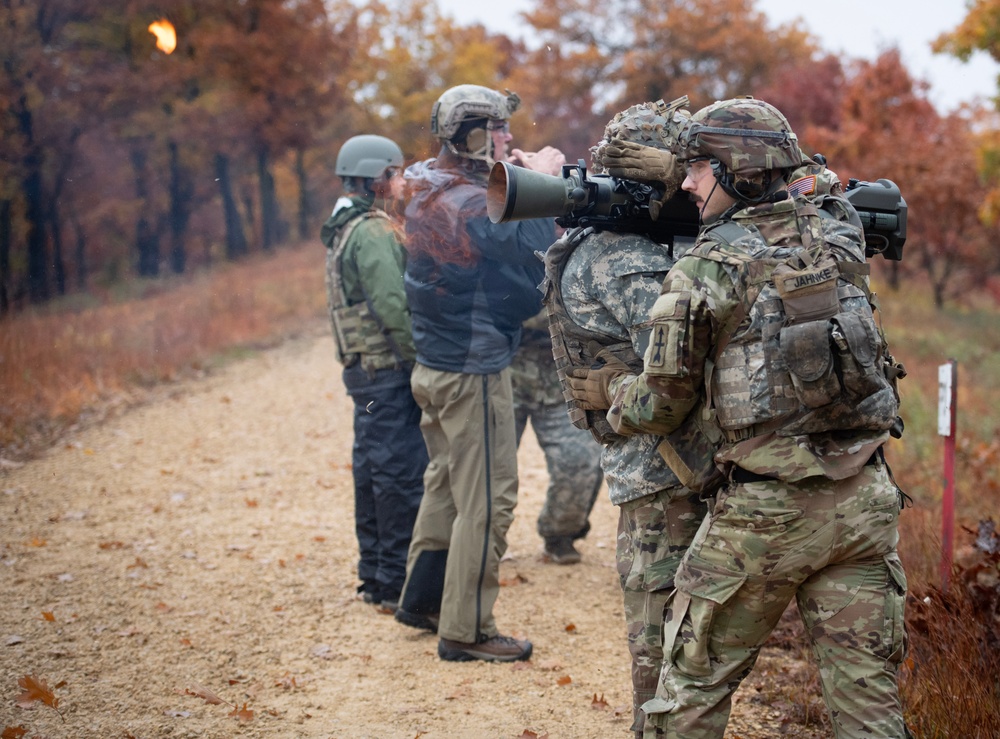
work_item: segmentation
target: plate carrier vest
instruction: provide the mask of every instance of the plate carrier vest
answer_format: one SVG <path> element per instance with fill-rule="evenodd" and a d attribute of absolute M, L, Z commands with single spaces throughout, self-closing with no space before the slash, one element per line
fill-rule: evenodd
<path fill-rule="evenodd" d="M 336 358 L 347 368 L 361 361 L 368 372 L 391 367 L 400 367 L 404 364 L 402 353 L 371 304 L 371 300 L 359 282 L 365 301 L 350 306 L 343 289 L 342 274 L 342 260 L 344 251 L 354 230 L 363 222 L 370 218 L 380 218 L 391 221 L 388 215 L 376 208 L 360 214 L 346 223 L 327 252 L 327 276 L 326 283 L 329 307 L 336 347 Z"/>
<path fill-rule="evenodd" d="M 730 220 L 708 227 L 692 253 L 734 268 L 740 303 L 721 329 L 714 359 L 706 364 L 706 406 L 712 410 L 730 443 L 773 432 L 785 436 L 852 430 L 882 431 L 899 428 L 896 382 L 906 371 L 891 358 L 885 337 L 873 319 L 878 302 L 868 286 L 869 265 L 864 261 L 863 247 L 835 231 L 845 225 L 830 214 L 801 199 L 795 203 L 802 243 L 770 247 L 758 232 Z"/>

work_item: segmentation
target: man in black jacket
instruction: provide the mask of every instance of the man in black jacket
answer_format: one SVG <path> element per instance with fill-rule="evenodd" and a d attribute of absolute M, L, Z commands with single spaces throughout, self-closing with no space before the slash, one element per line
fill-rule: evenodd
<path fill-rule="evenodd" d="M 425 491 L 413 533 L 402 600 L 396 618 L 407 625 L 436 630 L 440 636 L 438 652 L 441 659 L 504 661 L 529 659 L 532 643 L 499 634 L 491 612 L 499 591 L 499 562 L 507 547 L 506 534 L 513 519 L 518 487 L 515 429 L 509 365 L 519 345 L 522 322 L 540 311 L 543 265 L 534 252 L 545 250 L 554 240 L 554 222 L 548 219 L 493 225 L 486 213 L 486 184 L 493 162 L 505 158 L 511 137 L 508 120 L 520 103 L 518 96 L 475 85 L 460 85 L 444 92 L 432 110 L 431 131 L 443 144 L 439 157 L 412 165 L 406 172 L 410 201 L 406 209 L 407 263 L 405 282 L 418 358 L 410 384 L 422 412 L 421 427 L 431 460 L 424 477 Z M 532 155 L 514 150 L 523 166 L 556 175 L 565 159 L 559 151 L 548 147 Z"/>

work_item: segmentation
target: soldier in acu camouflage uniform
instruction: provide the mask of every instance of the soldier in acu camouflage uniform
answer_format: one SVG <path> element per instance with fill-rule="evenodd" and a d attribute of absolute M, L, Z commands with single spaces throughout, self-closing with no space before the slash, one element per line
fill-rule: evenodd
<path fill-rule="evenodd" d="M 537 533 L 543 538 L 545 558 L 557 564 L 574 564 L 582 559 L 573 542 L 584 537 L 590 530 L 589 517 L 603 480 L 600 464 L 599 446 L 589 433 L 573 426 L 567 415 L 563 394 L 554 361 L 546 314 L 542 311 L 522 325 L 521 344 L 511 363 L 511 377 L 513 392 L 516 437 L 519 444 L 529 420 L 545 457 L 549 480 L 545 500 L 537 521 Z"/>
<path fill-rule="evenodd" d="M 654 696 L 662 660 L 661 641 L 662 610 L 682 556 L 707 511 L 697 494 L 682 485 L 657 450 L 663 439 L 655 434 L 620 435 L 613 432 L 601 412 L 583 411 L 568 394 L 570 416 L 578 427 L 588 429 L 603 446 L 601 461 L 612 504 L 620 508 L 616 558 L 621 585 L 632 664 L 634 731 L 641 735 L 642 719 L 639 707 Z M 650 335 L 648 318 L 663 280 L 674 261 L 670 248 L 637 234 L 579 229 L 569 232 L 546 252 L 546 304 L 549 312 L 553 352 L 564 383 L 575 368 L 588 368 L 596 361 L 617 362 L 639 372 Z M 607 126 L 604 139 L 592 150 L 595 169 L 617 176 L 635 174 L 629 167 L 628 158 L 645 155 L 660 163 L 665 173 L 677 166 L 667 148 L 683 116 L 679 111 L 686 97 L 666 106 L 661 102 L 636 105 L 617 115 Z M 675 192 L 681 179 L 678 168 L 671 187 L 666 187 L 666 198 Z"/>
<path fill-rule="evenodd" d="M 409 389 L 415 351 L 402 277 L 406 257 L 398 236 L 401 226 L 383 209 L 403 196 L 402 152 L 396 143 L 382 136 L 364 135 L 349 139 L 337 154 L 336 170 L 346 189 L 320 233 L 327 250 L 327 295 L 338 359 L 343 365 L 343 382 L 354 403 L 354 438 L 352 458 L 355 489 L 355 523 L 360 552 L 358 572 L 362 597 L 385 613 L 394 614 L 404 581 L 411 534 L 423 492 L 423 475 L 428 458 L 419 423 L 421 413 Z"/>
<path fill-rule="evenodd" d="M 640 377 L 607 374 L 589 379 L 615 397 L 609 417 L 618 430 L 644 430 L 653 418 L 659 430 L 680 424 L 701 395 L 726 440 L 716 458 L 729 479 L 679 568 L 664 622 L 664 665 L 656 698 L 646 704 L 646 737 L 723 737 L 734 691 L 751 670 L 762 646 L 793 597 L 818 660 L 823 693 L 837 737 L 906 737 L 895 675 L 906 649 L 903 610 L 907 582 L 896 550 L 901 494 L 890 479 L 881 449 L 898 418 L 893 363 L 873 318 L 862 234 L 849 203 L 835 195 L 807 198 L 789 193 L 786 177 L 805 160 L 783 115 L 764 101 L 737 99 L 716 103 L 696 113 L 683 128 L 674 151 L 687 167 L 682 188 L 692 194 L 705 224 L 694 248 L 671 269 L 652 314 L 653 334 Z"/>

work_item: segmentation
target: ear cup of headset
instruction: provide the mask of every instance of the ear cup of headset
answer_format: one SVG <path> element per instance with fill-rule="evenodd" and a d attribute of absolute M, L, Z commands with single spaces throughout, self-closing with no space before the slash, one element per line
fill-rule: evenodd
<path fill-rule="evenodd" d="M 765 177 L 759 182 L 742 179 L 737 180 L 729 169 L 717 159 L 711 158 L 710 163 L 713 175 L 722 189 L 733 197 L 751 202 L 755 201 L 763 197 L 770 183 L 770 177 Z"/>
<path fill-rule="evenodd" d="M 470 130 L 466 138 L 466 147 L 467 151 L 472 152 L 480 151 L 485 147 L 488 134 L 485 128 L 475 128 Z"/>

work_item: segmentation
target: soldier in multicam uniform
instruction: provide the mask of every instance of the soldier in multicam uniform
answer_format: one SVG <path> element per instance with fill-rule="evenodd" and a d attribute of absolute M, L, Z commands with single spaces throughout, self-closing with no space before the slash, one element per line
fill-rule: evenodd
<path fill-rule="evenodd" d="M 419 426 L 420 411 L 409 388 L 415 352 L 402 277 L 406 259 L 399 237 L 401 226 L 382 208 L 401 199 L 403 191 L 403 153 L 393 141 L 382 136 L 364 135 L 348 139 L 338 153 L 335 171 L 343 180 L 345 191 L 321 231 L 321 239 L 327 248 L 326 277 L 329 307 L 338 360 L 344 365 L 343 382 L 354 403 L 354 439 L 352 457 L 355 492 L 355 525 L 360 551 L 358 570 L 361 596 L 386 614 L 394 613 L 404 581 L 409 543 L 423 491 L 423 474 L 429 458 Z"/>
<path fill-rule="evenodd" d="M 537 531 L 544 541 L 544 557 L 557 564 L 574 564 L 582 559 L 573 542 L 586 536 L 590 529 L 589 517 L 603 481 L 598 445 L 590 434 L 572 425 L 567 414 L 563 393 L 554 361 L 545 310 L 522 324 L 521 344 L 511 363 L 516 438 L 519 444 L 529 420 L 545 457 L 549 480 L 544 504 L 537 519 Z"/>
<path fill-rule="evenodd" d="M 694 248 L 671 269 L 652 313 L 653 333 L 641 376 L 590 376 L 590 396 L 603 403 L 592 386 L 606 383 L 603 394 L 615 396 L 608 417 L 619 432 L 642 431 L 652 420 L 660 430 L 682 423 L 700 396 L 726 439 L 716 458 L 729 480 L 680 565 L 664 617 L 664 667 L 655 699 L 646 703 L 646 737 L 723 737 L 734 691 L 750 672 L 762 646 L 794 596 L 819 663 L 823 693 L 837 737 L 906 737 L 895 674 L 907 648 L 903 617 L 906 580 L 896 549 L 901 493 L 891 481 L 881 449 L 897 419 L 898 397 L 892 384 L 893 362 L 873 318 L 862 234 L 849 203 L 839 196 L 790 197 L 785 177 L 805 160 L 783 114 L 761 100 L 735 99 L 715 103 L 694 114 L 682 130 L 674 151 L 687 167 L 682 189 L 691 192 L 705 224 Z M 587 384 L 582 377 L 576 391 L 586 406 Z"/>
<path fill-rule="evenodd" d="M 707 511 L 697 494 L 682 485 L 657 450 L 663 439 L 655 434 L 620 435 L 613 432 L 601 412 L 584 412 L 567 393 L 570 416 L 578 427 L 587 428 L 603 446 L 601 460 L 612 504 L 620 508 L 616 557 L 622 591 L 632 665 L 634 731 L 642 735 L 641 705 L 654 696 L 662 662 L 661 631 L 663 606 L 673 586 L 675 570 Z M 589 367 L 596 361 L 615 359 L 638 373 L 650 336 L 648 318 L 664 278 L 674 262 L 670 248 L 637 234 L 579 229 L 569 232 L 546 252 L 546 303 L 550 317 L 553 350 L 563 382 L 574 368 Z M 632 144 L 630 154 L 645 148 L 649 157 L 665 159 L 664 169 L 675 170 L 675 162 L 667 149 L 682 117 L 679 110 L 686 101 L 686 97 L 668 106 L 660 102 L 632 106 L 609 121 L 603 140 L 592 149 L 595 170 L 624 175 L 622 149 Z M 665 197 L 675 192 L 680 180 L 679 171 Z"/>

